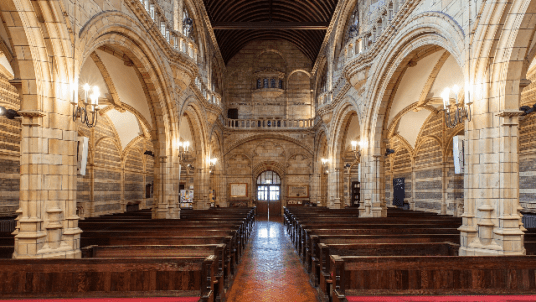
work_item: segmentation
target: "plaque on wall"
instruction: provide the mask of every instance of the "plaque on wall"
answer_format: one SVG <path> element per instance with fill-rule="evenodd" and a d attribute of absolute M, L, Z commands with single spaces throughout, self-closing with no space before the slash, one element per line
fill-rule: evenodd
<path fill-rule="evenodd" d="M 405 178 L 394 178 L 393 181 L 394 194 L 393 195 L 393 205 L 401 207 L 404 205 L 405 191 Z"/>
<path fill-rule="evenodd" d="M 233 197 L 248 197 L 247 184 L 248 183 L 239 183 L 237 184 L 230 184 L 230 196 Z"/>
<path fill-rule="evenodd" d="M 289 185 L 288 188 L 288 197 L 291 198 L 304 198 L 309 197 L 309 186 L 307 185 Z"/>

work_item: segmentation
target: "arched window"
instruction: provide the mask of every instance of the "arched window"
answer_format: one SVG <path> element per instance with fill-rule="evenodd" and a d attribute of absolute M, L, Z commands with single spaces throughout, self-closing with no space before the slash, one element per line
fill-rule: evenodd
<path fill-rule="evenodd" d="M 193 38 L 192 35 L 194 24 L 193 25 L 193 20 L 194 19 L 190 18 L 189 13 L 187 9 L 184 9 L 183 14 L 183 33 L 186 37 L 191 38 Z"/>
<path fill-rule="evenodd" d="M 348 21 L 348 39 L 351 39 L 355 37 L 359 34 L 359 12 L 358 5 L 357 3 L 353 13 Z"/>
<path fill-rule="evenodd" d="M 281 181 L 280 177 L 276 172 L 272 171 L 266 171 L 261 174 L 257 179 L 257 184 L 260 185 L 280 185 Z"/>

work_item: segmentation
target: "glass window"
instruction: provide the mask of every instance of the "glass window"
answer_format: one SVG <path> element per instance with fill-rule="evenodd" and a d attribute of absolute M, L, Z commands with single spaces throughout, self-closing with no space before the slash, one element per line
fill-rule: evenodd
<path fill-rule="evenodd" d="M 279 185 L 282 183 L 278 174 L 272 171 L 267 171 L 265 172 L 264 172 L 260 175 L 259 176 L 257 180 L 257 184 Z"/>
<path fill-rule="evenodd" d="M 275 79 L 271 79 L 271 88 L 277 88 L 276 85 L 276 80 Z"/>

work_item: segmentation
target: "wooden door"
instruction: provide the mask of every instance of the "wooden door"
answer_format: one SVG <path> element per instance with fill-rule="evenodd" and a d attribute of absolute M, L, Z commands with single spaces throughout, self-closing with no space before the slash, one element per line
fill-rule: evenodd
<path fill-rule="evenodd" d="M 268 213 L 268 201 L 264 200 L 258 200 L 257 203 L 257 215 L 267 215 Z"/>
<path fill-rule="evenodd" d="M 281 201 L 279 200 L 275 200 L 273 201 L 269 201 L 269 210 L 270 216 L 280 216 L 281 214 Z"/>

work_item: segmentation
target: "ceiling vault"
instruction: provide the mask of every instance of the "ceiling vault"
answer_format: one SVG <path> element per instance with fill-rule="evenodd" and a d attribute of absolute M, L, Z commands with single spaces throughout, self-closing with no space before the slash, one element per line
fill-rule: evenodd
<path fill-rule="evenodd" d="M 284 39 L 294 44 L 314 63 L 321 48 L 331 20 L 336 8 L 338 0 L 303 0 L 299 1 L 279 0 L 204 0 L 205 7 L 217 40 L 223 58 L 226 63 L 247 44 L 256 39 L 269 40 Z"/>

